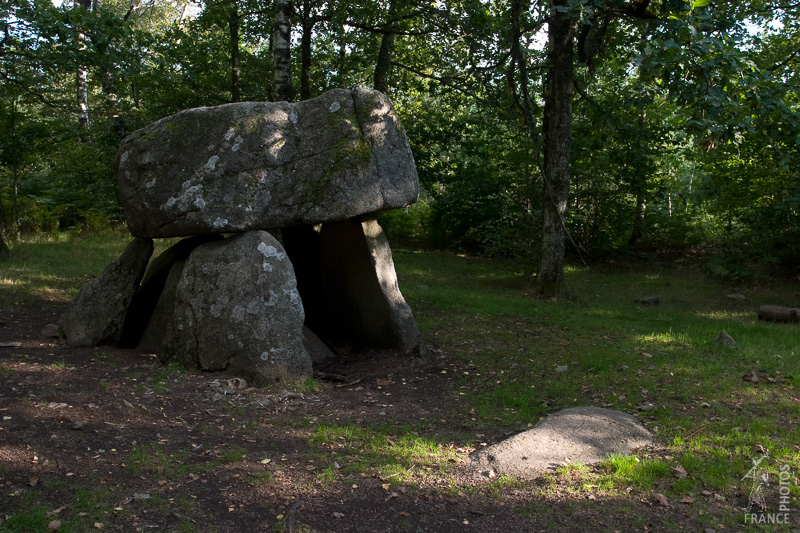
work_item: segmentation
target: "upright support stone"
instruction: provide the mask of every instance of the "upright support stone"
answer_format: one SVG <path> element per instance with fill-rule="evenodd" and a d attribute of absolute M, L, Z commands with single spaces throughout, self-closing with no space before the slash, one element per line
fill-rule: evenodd
<path fill-rule="evenodd" d="M 217 235 L 205 235 L 182 239 L 152 260 L 138 290 L 131 303 L 126 318 L 120 343 L 120 347 L 131 348 L 135 347 L 155 352 L 161 349 L 165 332 L 165 325 L 173 313 L 175 291 L 184 265 L 192 251 L 202 244 L 223 238 Z"/>
<path fill-rule="evenodd" d="M 324 224 L 320 234 L 320 257 L 328 319 L 333 327 L 328 329 L 341 339 L 372 347 L 410 350 L 420 346 L 421 336 L 410 310 L 399 289 L 390 247 L 381 227 L 373 217 L 364 220 L 356 219 Z"/>
<path fill-rule="evenodd" d="M 95 346 L 105 343 L 115 344 L 119 342 L 128 308 L 137 290 L 153 251 L 153 239 L 136 238 L 126 248 L 122 255 L 110 263 L 98 277 L 84 284 L 76 298 L 58 322 L 69 346 Z"/>
<path fill-rule="evenodd" d="M 185 264 L 176 291 L 173 317 L 167 329 L 164 351 L 165 359 L 173 358 L 209 370 L 231 370 L 247 378 L 249 382 L 257 386 L 288 380 L 299 380 L 311 377 L 311 360 L 302 343 L 304 314 L 293 269 L 280 243 L 265 231 L 251 231 L 216 242 L 204 244 L 194 250 Z"/>

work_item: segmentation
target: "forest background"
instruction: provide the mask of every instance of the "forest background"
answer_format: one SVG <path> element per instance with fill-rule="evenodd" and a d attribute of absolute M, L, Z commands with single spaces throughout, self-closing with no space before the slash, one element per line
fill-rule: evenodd
<path fill-rule="evenodd" d="M 112 166 L 120 139 L 148 123 L 187 108 L 251 100 L 308 99 L 336 87 L 370 86 L 387 93 L 401 116 L 411 142 L 421 182 L 421 200 L 409 209 L 385 214 L 380 219 L 393 243 L 447 249 L 493 257 L 520 259 L 545 294 L 559 292 L 564 260 L 588 261 L 619 255 L 641 257 L 692 253 L 711 273 L 732 278 L 800 275 L 800 115 L 798 111 L 798 64 L 800 60 L 800 1 L 624 0 L 390 0 L 362 3 L 337 0 L 219 0 L 197 3 L 174 0 L 77 0 L 56 5 L 50 0 L 5 0 L 0 6 L 0 225 L 4 245 L 31 234 L 95 231 L 124 224 Z"/>

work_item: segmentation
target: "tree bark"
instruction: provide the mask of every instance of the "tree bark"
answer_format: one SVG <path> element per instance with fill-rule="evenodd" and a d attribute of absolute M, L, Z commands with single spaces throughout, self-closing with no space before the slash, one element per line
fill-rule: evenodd
<path fill-rule="evenodd" d="M 89 122 L 88 99 L 88 80 L 87 69 L 85 65 L 80 64 L 77 69 L 76 76 L 76 90 L 78 114 L 78 128 L 81 141 L 85 143 L 89 141 Z M 75 5 L 87 11 L 92 11 L 92 0 L 76 0 Z M 85 50 L 87 37 L 84 33 L 78 33 L 78 42 L 79 50 Z"/>
<path fill-rule="evenodd" d="M 758 317 L 760 320 L 769 321 L 789 323 L 800 323 L 800 308 L 792 308 L 769 305 L 761 305 L 758 312 Z"/>
<path fill-rule="evenodd" d="M 291 71 L 291 22 L 292 4 L 291 0 L 276 0 L 275 18 L 273 26 L 272 47 L 273 47 L 274 73 L 273 99 L 277 101 L 292 101 L 294 96 L 294 89 L 292 84 Z"/>
<path fill-rule="evenodd" d="M 374 73 L 374 79 L 373 88 L 383 93 L 387 93 L 389 88 L 388 81 L 388 77 L 391 65 L 391 57 L 396 36 L 393 26 L 392 19 L 395 15 L 396 11 L 396 0 L 391 0 L 387 16 L 388 20 L 385 30 L 382 35 L 381 43 Z"/>
<path fill-rule="evenodd" d="M 574 30 L 572 21 L 568 13 L 558 12 L 557 7 L 566 7 L 569 0 L 552 0 L 550 8 L 549 31 L 548 74 L 546 84 L 543 124 L 544 180 L 544 194 L 541 261 L 536 291 L 542 296 L 549 297 L 558 295 L 563 290 L 566 228 L 565 219 L 570 182 L 569 168 L 571 143 L 572 99 L 574 69 L 573 64 L 573 52 Z"/>
<path fill-rule="evenodd" d="M 241 98 L 240 73 L 240 33 L 239 24 L 240 20 L 238 6 L 236 0 L 230 0 L 229 32 L 230 38 L 231 72 L 231 102 L 239 102 Z"/>
<path fill-rule="evenodd" d="M 300 100 L 306 100 L 310 98 L 311 91 L 310 88 L 310 75 L 312 55 L 311 53 L 312 43 L 312 33 L 316 20 L 311 17 L 311 0 L 303 0 L 302 12 L 301 61 L 301 77 Z"/>
<path fill-rule="evenodd" d="M 631 235 L 628 242 L 628 246 L 635 246 L 643 235 L 643 225 L 646 206 L 645 195 L 644 191 L 637 192 L 636 205 L 634 213 L 633 225 Z"/>

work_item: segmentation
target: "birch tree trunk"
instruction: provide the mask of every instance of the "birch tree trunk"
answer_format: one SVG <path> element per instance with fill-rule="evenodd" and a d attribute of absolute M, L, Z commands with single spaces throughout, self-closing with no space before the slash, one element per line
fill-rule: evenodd
<path fill-rule="evenodd" d="M 272 49 L 274 64 L 274 101 L 292 101 L 294 94 L 291 75 L 291 22 L 292 4 L 291 0 L 277 0 L 272 39 Z"/>
<path fill-rule="evenodd" d="M 546 83 L 543 124 L 544 180 L 544 194 L 541 261 L 536 291 L 542 296 L 551 297 L 557 295 L 563 290 L 566 228 L 565 219 L 570 181 L 569 167 L 571 143 L 572 99 L 574 69 L 573 64 L 573 49 L 574 33 L 573 24 L 569 14 L 560 12 L 557 8 L 568 6 L 568 0 L 552 0 L 550 7 L 549 30 L 548 75 Z"/>
<path fill-rule="evenodd" d="M 88 81 L 87 69 L 85 65 L 79 65 L 76 74 L 76 90 L 78 114 L 78 128 L 81 141 L 85 143 L 89 141 Z M 92 0 L 76 0 L 76 6 L 87 11 L 92 11 Z M 79 50 L 85 50 L 88 37 L 82 33 L 78 33 Z"/>

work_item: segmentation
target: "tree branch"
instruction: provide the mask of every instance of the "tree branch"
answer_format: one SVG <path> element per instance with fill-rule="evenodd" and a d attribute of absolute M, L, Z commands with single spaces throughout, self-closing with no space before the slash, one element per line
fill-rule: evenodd
<path fill-rule="evenodd" d="M 795 59 L 800 54 L 800 50 L 795 50 L 783 61 L 772 66 L 769 69 L 770 73 L 780 69 L 787 65 Z"/>
<path fill-rule="evenodd" d="M 23 83 L 9 75 L 6 72 L 0 71 L 0 77 L 5 80 L 21 88 L 23 92 L 35 97 L 47 106 L 54 109 L 68 110 L 70 109 L 66 106 L 49 101 L 45 96 L 30 89 Z"/>
<path fill-rule="evenodd" d="M 468 96 L 470 96 L 481 102 L 485 102 L 487 101 L 470 90 L 452 81 L 455 78 L 445 77 L 441 77 L 425 73 L 408 65 L 403 64 L 396 61 L 392 61 L 391 64 L 415 74 L 420 77 L 432 80 L 454 89 L 459 92 Z M 462 79 L 458 81 L 464 82 L 467 80 Z"/>

